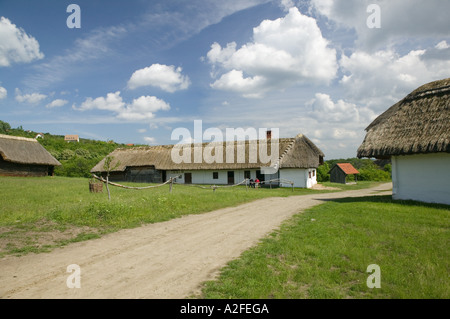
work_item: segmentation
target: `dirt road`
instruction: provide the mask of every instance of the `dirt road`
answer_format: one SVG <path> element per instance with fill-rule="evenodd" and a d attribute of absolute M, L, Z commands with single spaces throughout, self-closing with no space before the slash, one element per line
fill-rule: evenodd
<path fill-rule="evenodd" d="M 202 282 L 213 279 L 227 262 L 240 256 L 241 253 L 257 243 L 260 239 L 279 227 L 283 221 L 305 209 L 321 203 L 323 199 L 388 194 L 393 184 L 384 184 L 371 189 L 334 193 L 297 196 L 285 198 L 269 198 L 231 208 L 222 209 L 204 214 L 187 216 L 169 221 L 117 232 L 98 239 L 72 244 L 55 250 L 50 253 L 32 254 L 21 257 L 8 256 L 0 260 L 0 298 L 162 298 L 166 299 L 184 298 L 198 291 Z M 67 288 L 67 278 L 76 274 L 67 272 L 67 267 L 73 263 L 80 267 L 80 288 Z M 69 280 L 75 285 L 76 281 Z"/>

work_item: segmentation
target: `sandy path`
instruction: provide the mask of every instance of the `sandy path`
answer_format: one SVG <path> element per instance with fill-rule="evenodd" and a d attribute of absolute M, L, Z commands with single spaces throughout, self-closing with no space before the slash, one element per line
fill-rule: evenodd
<path fill-rule="evenodd" d="M 392 184 L 384 184 L 375 188 L 362 190 L 288 197 L 289 198 L 268 198 L 235 207 L 217 210 L 206 214 L 186 216 L 166 222 L 152 224 L 129 230 L 124 230 L 93 240 L 71 244 L 48 253 L 32 254 L 21 257 L 8 256 L 0 260 L 0 298 L 184 298 L 198 291 L 202 282 L 213 279 L 218 272 L 227 262 L 240 256 L 241 253 L 257 243 L 260 239 L 279 227 L 283 221 L 305 209 L 321 203 L 323 199 L 385 194 L 378 191 L 391 189 Z M 67 265 L 78 264 L 81 270 L 81 288 L 69 289 L 66 284 L 68 276 Z"/>

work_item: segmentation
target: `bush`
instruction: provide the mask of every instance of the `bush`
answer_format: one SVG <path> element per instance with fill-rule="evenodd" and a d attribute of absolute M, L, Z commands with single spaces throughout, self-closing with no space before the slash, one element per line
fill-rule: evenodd
<path fill-rule="evenodd" d="M 80 148 L 75 150 L 75 154 L 80 157 L 82 157 L 86 159 L 91 159 L 92 157 L 91 153 L 86 149 L 85 149 Z"/>
<path fill-rule="evenodd" d="M 6 122 L 0 120 L 0 134 L 7 134 L 5 133 L 11 129 L 11 128 L 10 124 Z"/>
<path fill-rule="evenodd" d="M 317 169 L 317 181 L 320 182 L 327 182 L 330 180 L 330 176 L 328 173 L 330 169 L 328 162 L 326 162 L 322 165 L 320 165 Z"/>
<path fill-rule="evenodd" d="M 87 159 L 75 155 L 75 156 L 68 160 L 61 161 L 62 166 L 56 167 L 55 170 L 55 175 L 59 176 L 74 177 L 91 177 L 90 170 L 99 162 L 95 159 Z"/>
<path fill-rule="evenodd" d="M 59 158 L 57 159 L 62 160 L 69 160 L 75 156 L 75 152 L 69 149 L 64 149 L 60 154 Z"/>
<path fill-rule="evenodd" d="M 361 169 L 359 174 L 358 179 L 364 181 L 390 181 L 391 179 L 391 174 L 388 172 L 381 169 L 373 168 L 375 169 L 368 168 L 370 169 Z"/>

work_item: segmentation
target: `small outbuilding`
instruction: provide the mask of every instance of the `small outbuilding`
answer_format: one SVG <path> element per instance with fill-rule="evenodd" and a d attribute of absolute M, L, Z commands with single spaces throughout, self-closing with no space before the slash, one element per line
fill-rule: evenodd
<path fill-rule="evenodd" d="M 412 200 L 450 205 L 450 78 L 432 82 L 424 85 L 415 90 L 399 102 L 392 106 L 372 122 L 366 129 L 367 133 L 363 142 L 356 153 L 359 158 L 364 157 L 382 159 L 391 159 L 392 165 L 393 199 Z"/>
<path fill-rule="evenodd" d="M 5 176 L 44 176 L 53 175 L 54 167 L 62 165 L 35 139 L 31 138 L 18 137 L 0 134 L 0 175 Z"/>
<path fill-rule="evenodd" d="M 359 172 L 352 164 L 348 163 L 336 163 L 331 169 L 328 173 L 330 174 L 330 182 L 337 183 L 346 184 L 346 177 L 349 175 L 355 175 L 355 182 L 357 178 L 357 175 L 355 174 L 359 174 Z"/>

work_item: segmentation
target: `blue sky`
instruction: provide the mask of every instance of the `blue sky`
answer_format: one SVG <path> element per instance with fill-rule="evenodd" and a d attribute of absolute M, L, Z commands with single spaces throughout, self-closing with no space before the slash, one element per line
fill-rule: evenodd
<path fill-rule="evenodd" d="M 193 132 L 193 120 L 203 120 L 203 130 L 217 127 L 225 132 L 225 128 L 279 128 L 280 137 L 292 137 L 303 132 L 324 151 L 327 159 L 353 157 L 365 134 L 364 129 L 378 115 L 419 86 L 434 80 L 450 77 L 450 1 L 434 0 L 315 0 L 305 1 L 283 0 L 256 0 L 222 1 L 211 0 L 111 1 L 0 0 L 0 120 L 35 131 L 56 134 L 77 134 L 84 138 L 141 144 L 174 144 L 171 135 L 176 128 L 185 127 Z M 80 7 L 81 28 L 68 28 L 66 21 L 71 14 L 65 10 L 72 2 Z M 369 28 L 368 20 L 379 23 L 380 28 Z M 367 10 L 374 3 L 380 11 Z"/>

